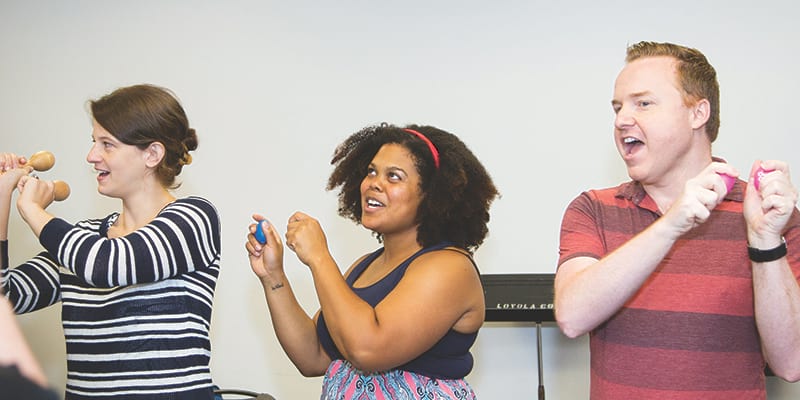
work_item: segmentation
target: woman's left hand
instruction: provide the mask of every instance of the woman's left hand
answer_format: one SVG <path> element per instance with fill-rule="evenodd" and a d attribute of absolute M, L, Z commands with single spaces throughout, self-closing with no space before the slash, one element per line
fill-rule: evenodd
<path fill-rule="evenodd" d="M 326 237 L 318 221 L 310 216 L 301 212 L 295 212 L 289 219 L 287 226 L 286 239 L 287 246 L 296 254 L 299 260 L 308 266 L 316 265 L 322 258 L 330 257 Z"/>

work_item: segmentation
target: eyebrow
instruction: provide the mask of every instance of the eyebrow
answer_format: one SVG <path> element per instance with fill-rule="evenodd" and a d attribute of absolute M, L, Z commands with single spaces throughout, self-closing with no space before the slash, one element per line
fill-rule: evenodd
<path fill-rule="evenodd" d="M 403 175 L 407 175 L 407 172 L 402 167 L 396 166 L 389 166 L 385 168 L 386 171 L 395 172 L 402 172 Z"/>
<path fill-rule="evenodd" d="M 405 169 L 401 168 L 403 167 L 393 165 L 389 165 L 389 166 L 383 168 L 384 171 L 396 172 L 397 171 L 402 172 L 402 174 L 407 176 L 408 174 Z M 375 170 L 380 170 L 373 161 L 369 163 L 368 168 L 371 168 Z"/>
<path fill-rule="evenodd" d="M 638 98 L 647 96 L 652 95 L 652 91 L 643 91 L 639 92 L 633 93 L 625 97 L 634 98 Z M 617 105 L 622 103 L 622 100 L 612 99 L 611 102 L 612 105 Z"/>
<path fill-rule="evenodd" d="M 652 94 L 652 92 L 648 91 L 643 91 L 641 92 L 637 92 L 630 95 L 629 97 L 634 97 L 634 98 L 646 96 Z"/>
<path fill-rule="evenodd" d="M 102 133 L 96 136 L 95 137 L 94 133 L 90 136 L 93 141 L 99 141 L 101 140 L 114 143 L 121 143 L 121 141 L 111 134 L 109 133 Z"/>

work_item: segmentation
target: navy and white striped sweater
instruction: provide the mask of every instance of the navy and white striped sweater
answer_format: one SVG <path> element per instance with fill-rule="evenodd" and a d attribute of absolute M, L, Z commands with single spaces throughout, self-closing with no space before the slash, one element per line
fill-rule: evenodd
<path fill-rule="evenodd" d="M 47 251 L 13 269 L 9 269 L 8 242 L 0 242 L 1 266 L 0 281 L 17 314 L 31 312 L 61 301 L 67 358 L 67 376 L 66 399 L 213 399 L 213 393 L 209 364 L 211 351 L 209 334 L 214 290 L 219 272 L 220 248 L 220 223 L 217 211 L 211 203 L 199 197 L 188 197 L 169 204 L 147 225 L 123 237 L 107 239 L 107 229 L 119 215 L 115 213 L 103 219 L 84 220 L 74 226 L 60 219 L 53 219 L 41 230 L 40 241 Z"/>

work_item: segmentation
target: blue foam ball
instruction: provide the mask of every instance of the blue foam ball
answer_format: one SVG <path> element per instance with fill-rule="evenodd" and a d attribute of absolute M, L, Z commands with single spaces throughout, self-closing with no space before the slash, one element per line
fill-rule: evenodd
<path fill-rule="evenodd" d="M 255 233 L 255 237 L 258 241 L 259 243 L 264 244 L 268 241 L 267 240 L 263 230 L 261 221 L 259 221 L 257 225 L 257 228 Z"/>

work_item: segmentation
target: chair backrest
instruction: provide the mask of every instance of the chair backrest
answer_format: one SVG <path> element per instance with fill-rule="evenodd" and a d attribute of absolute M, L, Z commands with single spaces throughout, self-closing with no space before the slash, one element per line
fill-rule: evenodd
<path fill-rule="evenodd" d="M 225 400 L 244 399 L 267 400 L 276 400 L 272 395 L 265 393 L 259 393 L 251 391 L 246 390 L 234 389 L 215 389 L 214 392 L 216 400 Z M 226 395 L 231 395 L 230 397 Z"/>

